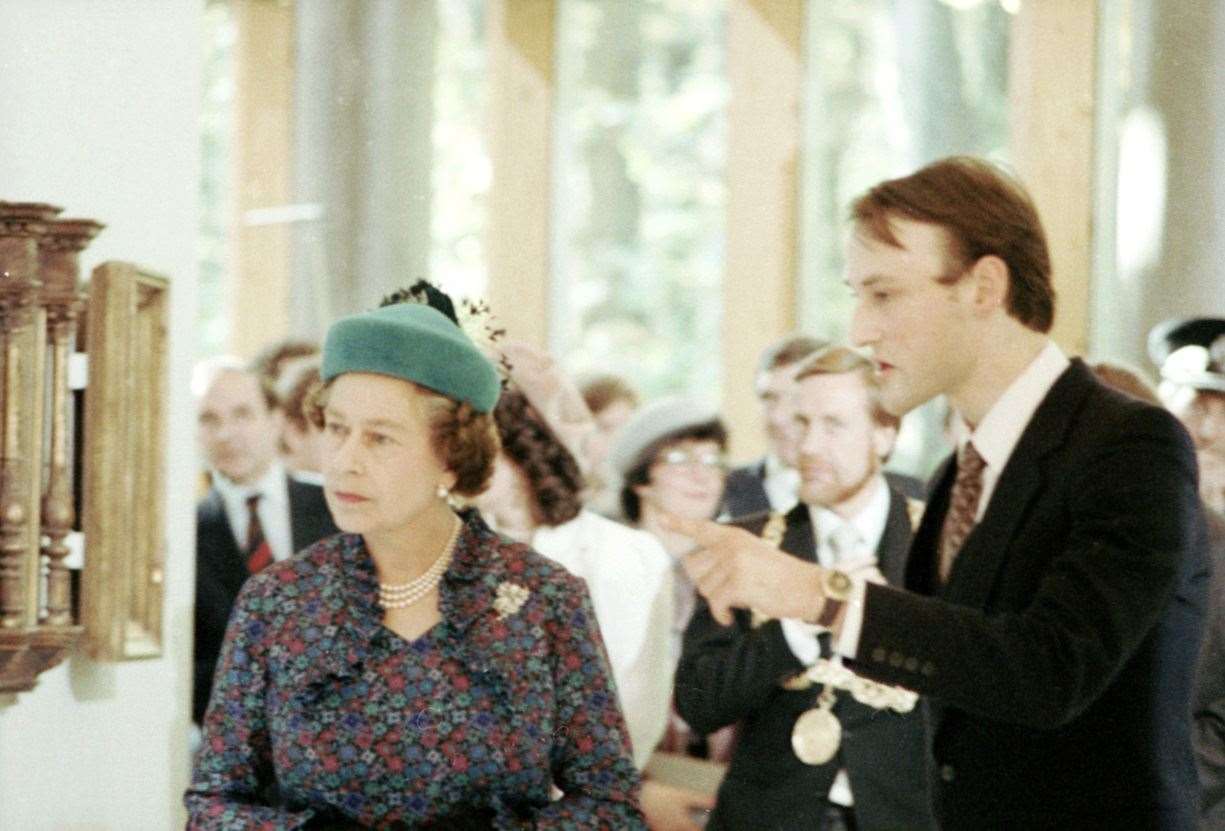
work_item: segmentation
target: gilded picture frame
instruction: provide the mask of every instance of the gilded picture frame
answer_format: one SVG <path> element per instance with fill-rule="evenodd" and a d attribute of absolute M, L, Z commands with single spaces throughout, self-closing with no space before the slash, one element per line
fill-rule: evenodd
<path fill-rule="evenodd" d="M 82 527 L 86 538 L 80 607 L 86 653 L 97 660 L 116 661 L 159 656 L 162 651 L 163 577 L 165 549 L 164 468 L 166 430 L 168 279 L 127 262 L 105 262 L 92 272 L 86 322 L 89 374 L 84 401 L 84 482 Z"/>

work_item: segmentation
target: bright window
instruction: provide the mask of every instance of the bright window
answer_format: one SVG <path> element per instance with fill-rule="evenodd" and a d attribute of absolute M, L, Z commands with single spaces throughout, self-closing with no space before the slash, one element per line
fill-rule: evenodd
<path fill-rule="evenodd" d="M 620 0 L 614 3 L 560 0 L 554 217 L 555 227 L 553 348 L 573 373 L 601 370 L 625 373 L 646 396 L 687 389 L 718 395 L 720 298 L 724 238 L 725 100 L 725 21 L 722 4 L 689 0 Z"/>

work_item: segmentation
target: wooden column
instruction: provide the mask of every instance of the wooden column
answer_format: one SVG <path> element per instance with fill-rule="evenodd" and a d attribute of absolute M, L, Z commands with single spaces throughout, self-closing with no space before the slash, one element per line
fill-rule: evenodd
<path fill-rule="evenodd" d="M 744 460 L 761 453 L 765 447 L 760 412 L 753 390 L 756 364 L 763 349 L 796 327 L 797 316 L 799 183 L 802 129 L 801 112 L 803 76 L 804 0 L 731 0 L 728 6 L 727 38 L 730 97 L 728 108 L 726 269 L 724 278 L 721 340 L 723 413 L 730 429 L 733 457 Z"/>
<path fill-rule="evenodd" d="M 59 274 L 52 267 L 50 284 L 43 281 L 39 248 L 61 209 L 45 204 L 0 202 L 0 694 L 32 689 L 39 673 L 61 662 L 80 632 L 63 614 L 53 614 L 51 620 L 40 621 L 43 601 L 41 563 L 43 467 L 46 444 L 46 401 L 60 409 L 67 403 L 64 395 L 48 395 L 46 364 L 48 329 L 47 301 L 56 299 Z M 58 593 L 51 605 L 66 599 L 66 587 L 53 550 L 51 585 Z M 53 412 L 52 420 L 64 428 L 62 409 Z M 52 501 L 64 496 L 61 488 L 48 494 Z M 63 526 L 53 523 L 47 530 L 53 536 Z M 52 431 L 53 443 L 64 434 Z M 54 375 L 66 383 L 60 372 Z"/>
<path fill-rule="evenodd" d="M 487 250 L 489 274 L 488 294 L 492 310 L 511 338 L 547 347 L 551 292 L 553 128 L 556 74 L 555 64 L 557 0 L 490 0 L 488 7 L 489 146 L 493 175 L 489 196 Z"/>
<path fill-rule="evenodd" d="M 0 203 L 0 400 L 0 598 L 0 635 L 37 625 L 39 609 L 39 564 L 41 525 L 41 478 L 42 474 L 46 313 L 42 306 L 38 243 L 60 209 L 46 204 L 26 203 Z M 10 658 L 18 654 L 11 641 L 0 644 L 0 673 L 4 672 Z"/>
<path fill-rule="evenodd" d="M 60 219 L 49 222 L 47 232 L 40 241 L 40 255 L 43 302 L 47 316 L 47 347 L 49 351 L 50 411 L 49 447 L 46 484 L 42 500 L 42 534 L 46 541 L 42 550 L 47 565 L 46 623 L 53 626 L 72 625 L 70 575 L 64 563 L 70 551 L 65 541 L 74 525 L 72 459 L 73 438 L 71 420 L 68 362 L 75 346 L 78 320 L 85 300 L 79 277 L 79 255 L 104 226 L 91 220 Z M 83 436 L 75 436 L 76 442 L 83 441 Z"/>
<path fill-rule="evenodd" d="M 290 227 L 277 211 L 291 201 L 294 53 L 292 4 L 259 0 L 237 0 L 232 4 L 237 36 L 233 52 L 235 96 L 233 110 L 233 199 L 232 264 L 227 291 L 231 327 L 228 349 L 239 356 L 251 357 L 267 343 L 285 337 L 289 332 Z"/>
<path fill-rule="evenodd" d="M 1017 172 L 1034 197 L 1048 237 L 1052 255 L 1054 282 L 1058 297 L 1053 337 L 1070 353 L 1081 354 L 1087 351 L 1094 236 L 1094 103 L 1097 44 L 1097 4 L 1091 0 L 1024 0 L 1013 24 L 1010 49 L 1009 102 L 1011 118 L 1010 153 Z"/>

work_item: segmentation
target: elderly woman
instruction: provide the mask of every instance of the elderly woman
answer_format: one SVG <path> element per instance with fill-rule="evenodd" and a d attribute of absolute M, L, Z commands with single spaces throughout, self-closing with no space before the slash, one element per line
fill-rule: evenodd
<path fill-rule="evenodd" d="M 645 828 L 637 802 L 638 782 L 590 600 L 582 583 L 552 561 L 492 533 L 473 510 L 457 516 L 447 500 L 451 494 L 474 496 L 486 487 L 499 446 L 491 412 L 500 393 L 497 373 L 456 324 L 448 297 L 430 288 L 429 305 L 401 303 L 334 323 L 325 343 L 318 403 L 328 441 L 324 461 L 327 502 L 342 532 L 249 579 L 236 604 L 203 726 L 203 741 L 186 798 L 190 828 L 611 828 Z"/>

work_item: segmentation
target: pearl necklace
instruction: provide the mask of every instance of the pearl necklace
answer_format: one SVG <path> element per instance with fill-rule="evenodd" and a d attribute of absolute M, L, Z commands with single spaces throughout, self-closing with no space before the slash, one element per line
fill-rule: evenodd
<path fill-rule="evenodd" d="M 452 531 L 440 554 L 427 570 L 416 578 L 401 584 L 385 584 L 380 582 L 378 588 L 378 604 L 385 609 L 395 609 L 406 608 L 415 604 L 428 594 L 438 585 L 450 562 L 452 552 L 462 527 L 462 522 L 455 517 Z"/>

